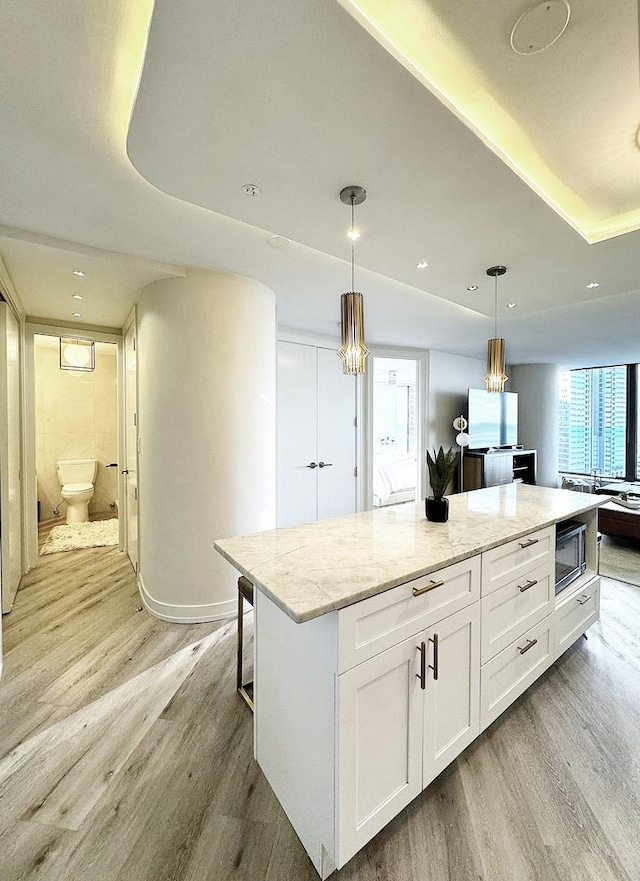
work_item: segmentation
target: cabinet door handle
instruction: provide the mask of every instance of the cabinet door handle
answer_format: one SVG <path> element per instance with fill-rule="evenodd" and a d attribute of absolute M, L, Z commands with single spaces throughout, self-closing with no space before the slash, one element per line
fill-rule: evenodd
<path fill-rule="evenodd" d="M 539 542 L 539 540 L 537 539 L 531 539 L 524 542 L 520 542 L 519 545 L 521 549 L 525 549 Z"/>
<path fill-rule="evenodd" d="M 426 690 L 426 645 L 423 640 L 420 645 L 416 647 L 420 654 L 420 673 L 415 676 L 420 679 L 421 690 Z"/>
<path fill-rule="evenodd" d="M 581 605 L 585 604 L 587 601 L 591 599 L 591 597 L 587 595 L 582 595 L 582 597 L 577 598 L 577 602 Z"/>
<path fill-rule="evenodd" d="M 317 466 L 318 465 L 314 462 L 310 462 L 306 467 L 310 469 L 315 469 Z"/>
<path fill-rule="evenodd" d="M 433 665 L 429 665 L 429 667 L 433 672 L 433 677 L 434 681 L 438 681 L 439 665 L 439 637 L 437 633 L 434 633 L 433 637 L 428 640 L 433 643 L 434 648 L 433 661 Z"/>
<path fill-rule="evenodd" d="M 524 592 L 538 583 L 538 581 L 536 580 L 529 580 L 523 585 L 518 585 L 518 588 L 520 592 Z"/>
<path fill-rule="evenodd" d="M 420 588 L 414 587 L 412 591 L 415 598 L 431 590 L 444 584 L 444 580 L 436 581 L 431 580 L 429 584 L 424 587 Z"/>
<path fill-rule="evenodd" d="M 521 655 L 525 653 L 529 650 L 535 645 L 537 644 L 538 640 L 536 639 L 532 640 L 528 639 L 526 644 L 523 648 L 518 646 L 518 649 Z"/>
<path fill-rule="evenodd" d="M 333 463 L 326 463 L 322 461 L 321 460 L 318 464 L 318 468 L 332 467 Z"/>

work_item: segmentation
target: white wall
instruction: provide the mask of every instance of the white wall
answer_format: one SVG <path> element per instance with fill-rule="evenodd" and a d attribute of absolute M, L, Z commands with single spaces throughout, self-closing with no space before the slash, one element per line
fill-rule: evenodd
<path fill-rule="evenodd" d="M 455 445 L 455 438 L 457 433 L 452 424 L 454 419 L 460 415 L 467 415 L 467 393 L 469 388 L 485 388 L 483 377 L 486 372 L 486 362 L 482 360 L 439 352 L 432 350 L 429 354 L 428 379 L 428 407 L 427 448 L 437 448 L 441 445 L 446 449 Z"/>
<path fill-rule="evenodd" d="M 551 364 L 523 364 L 510 366 L 512 390 L 519 394 L 519 442 L 529 449 L 537 449 L 537 481 L 540 485 L 555 487 L 559 486 L 558 463 L 558 366 Z"/>
<path fill-rule="evenodd" d="M 189 271 L 186 278 L 159 281 L 144 289 L 138 312 L 138 406 L 140 441 L 139 474 L 140 519 L 139 570 L 141 592 L 146 606 L 157 616 L 179 621 L 210 620 L 235 612 L 238 574 L 213 548 L 213 539 L 275 527 L 275 468 L 276 321 L 274 292 L 252 280 L 219 272 Z"/>

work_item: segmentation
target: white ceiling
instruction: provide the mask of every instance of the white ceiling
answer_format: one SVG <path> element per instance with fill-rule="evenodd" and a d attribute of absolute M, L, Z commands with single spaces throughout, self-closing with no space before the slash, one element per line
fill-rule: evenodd
<path fill-rule="evenodd" d="M 634 232 L 591 246 L 333 0 L 274 0 L 269 4 L 157 0 L 144 57 L 151 0 L 5 2 L 0 41 L 0 84 L 4 127 L 0 148 L 0 254 L 28 313 L 67 320 L 72 302 L 66 274 L 79 255 L 70 242 L 110 251 L 103 260 L 93 252 L 95 288 L 83 304 L 81 323 L 122 325 L 140 286 L 187 266 L 220 268 L 258 278 L 276 291 L 280 325 L 337 336 L 339 294 L 349 286 L 347 227 L 349 210 L 337 199 L 340 187 L 354 182 L 366 187 L 370 196 L 355 216 L 364 233 L 357 247 L 356 287 L 364 291 L 369 343 L 430 347 L 483 358 L 487 336 L 493 335 L 493 283 L 483 272 L 498 261 L 510 269 L 500 283 L 501 323 L 510 361 L 553 361 L 570 366 L 640 360 L 640 276 L 636 259 L 640 236 Z M 602 166 L 602 146 L 585 142 L 581 161 Z M 266 243 L 271 232 L 292 238 L 292 247 L 277 251 Z M 259 198 L 246 197 L 240 188 L 249 182 L 262 187 Z M 574 111 L 580 120 L 589 117 L 588 93 Z M 617 66 L 600 66 L 600 73 L 616 80 Z M 414 268 L 420 258 L 431 262 L 425 273 Z M 133 116 L 132 109 L 142 64 L 144 69 Z M 477 8 L 473 0 L 460 0 L 459 7 Z M 593 278 L 601 282 L 597 290 L 584 287 Z M 508 300 L 519 304 L 511 313 L 503 308 Z M 471 282 L 481 286 L 475 294 L 465 290 Z M 42 235 L 64 241 L 42 244 Z"/>

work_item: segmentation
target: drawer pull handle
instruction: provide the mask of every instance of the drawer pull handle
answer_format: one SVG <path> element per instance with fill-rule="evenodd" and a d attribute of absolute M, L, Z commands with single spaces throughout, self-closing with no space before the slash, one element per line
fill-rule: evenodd
<path fill-rule="evenodd" d="M 433 637 L 428 640 L 433 643 L 434 649 L 433 661 L 433 665 L 429 665 L 429 667 L 433 672 L 433 677 L 434 681 L 438 681 L 439 663 L 439 637 L 437 633 L 434 633 Z"/>
<path fill-rule="evenodd" d="M 532 640 L 528 639 L 527 644 L 523 647 L 517 647 L 521 655 L 525 653 L 535 645 L 537 644 L 538 640 L 536 639 Z"/>
<path fill-rule="evenodd" d="M 420 673 L 415 676 L 420 679 L 421 690 L 426 690 L 426 645 L 423 640 L 420 645 L 416 647 L 420 654 Z"/>
<path fill-rule="evenodd" d="M 520 592 L 524 592 L 538 583 L 538 581 L 536 580 L 528 580 L 526 584 L 522 585 L 518 585 L 518 588 Z"/>
<path fill-rule="evenodd" d="M 441 580 L 439 581 L 430 581 L 430 583 L 424 587 L 420 588 L 413 587 L 413 596 L 417 597 L 435 588 L 443 585 L 445 581 Z"/>
<path fill-rule="evenodd" d="M 519 545 L 521 549 L 525 549 L 539 542 L 539 540 L 537 539 L 531 539 L 524 542 L 519 542 Z"/>
<path fill-rule="evenodd" d="M 582 597 L 577 598 L 577 602 L 581 605 L 585 604 L 587 601 L 591 599 L 591 597 L 587 595 L 582 595 Z"/>

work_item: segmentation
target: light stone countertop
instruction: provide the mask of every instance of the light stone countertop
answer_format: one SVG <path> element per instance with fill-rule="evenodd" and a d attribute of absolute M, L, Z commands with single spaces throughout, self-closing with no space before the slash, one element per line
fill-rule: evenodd
<path fill-rule="evenodd" d="M 217 540 L 213 545 L 234 567 L 247 577 L 294 620 L 299 623 L 341 608 L 544 527 L 596 508 L 609 501 L 609 497 L 521 484 L 510 484 L 449 496 L 450 507 L 449 520 L 443 524 L 428 522 L 425 517 L 423 501 L 387 507 L 303 525 Z"/>

